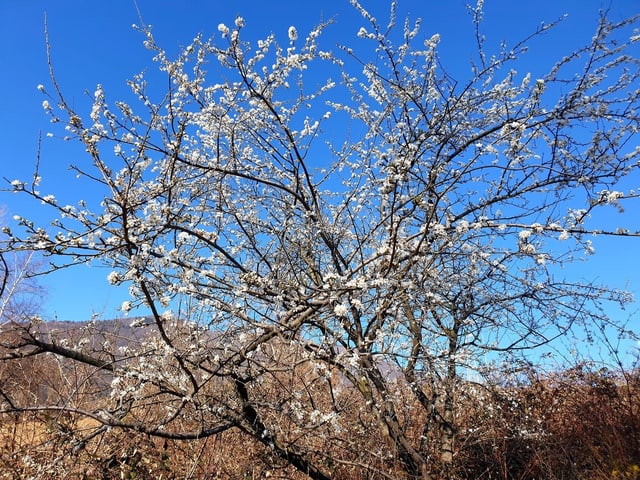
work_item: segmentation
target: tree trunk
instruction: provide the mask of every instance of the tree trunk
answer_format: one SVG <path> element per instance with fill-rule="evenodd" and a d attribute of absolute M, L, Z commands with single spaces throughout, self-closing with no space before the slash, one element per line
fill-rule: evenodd
<path fill-rule="evenodd" d="M 444 478 L 449 478 L 451 474 L 451 470 L 453 462 L 454 444 L 455 440 L 454 397 L 455 385 L 457 378 L 457 362 L 456 357 L 458 346 L 457 342 L 459 323 L 456 318 L 453 329 L 448 332 L 449 340 L 449 346 L 447 370 L 444 388 L 444 397 L 442 417 L 442 424 L 440 443 L 440 458 L 443 468 Z"/>

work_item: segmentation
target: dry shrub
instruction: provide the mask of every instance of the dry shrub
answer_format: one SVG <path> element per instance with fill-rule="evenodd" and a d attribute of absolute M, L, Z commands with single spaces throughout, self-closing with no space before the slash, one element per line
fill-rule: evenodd
<path fill-rule="evenodd" d="M 576 479 L 640 479 L 640 371 L 618 373 L 581 366 L 545 376 L 529 370 L 526 380 L 460 384 L 456 395 L 458 428 L 453 472 L 440 474 L 436 459 L 431 467 L 434 478 L 461 479 Z M 0 479 L 26 478 L 49 479 L 212 479 L 305 478 L 266 446 L 235 428 L 213 437 L 187 441 L 171 441 L 128 430 L 108 429 L 83 416 L 48 410 L 5 414 L 0 419 Z M 287 357 L 296 368 L 273 371 L 252 393 L 275 401 L 263 416 L 285 442 L 312 450 L 316 461 L 337 480 L 404 478 L 397 454 L 381 439 L 374 414 L 367 408 L 358 392 L 343 378 L 315 371 L 310 364 Z M 51 405 L 95 408 L 106 397 L 102 387 L 109 379 L 94 372 L 73 370 L 54 356 L 16 359 L 0 363 L 1 391 L 23 405 L 37 406 L 44 401 Z M 397 380 L 394 393 L 403 397 L 397 416 L 416 446 L 422 441 L 422 449 L 437 459 L 437 433 L 423 430 L 428 421 L 406 385 Z M 302 411 L 315 411 L 327 416 L 327 421 L 311 424 L 308 416 L 298 418 L 290 412 L 278 411 L 276 405 L 291 405 L 294 398 L 302 404 Z M 147 404 L 145 416 L 151 422 L 162 404 Z M 185 431 L 198 420 L 185 420 Z"/>
<path fill-rule="evenodd" d="M 594 370 L 582 365 L 575 368 L 539 378 L 532 374 L 527 382 L 515 385 L 499 386 L 481 390 L 475 395 L 482 400 L 471 403 L 459 436 L 459 478 L 496 479 L 589 479 L 638 478 L 636 472 L 640 459 L 640 372 L 617 374 L 607 370 Z"/>

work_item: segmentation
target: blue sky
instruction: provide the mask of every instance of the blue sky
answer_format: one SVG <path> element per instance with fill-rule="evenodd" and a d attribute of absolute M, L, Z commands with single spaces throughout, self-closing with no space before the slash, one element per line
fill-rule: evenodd
<path fill-rule="evenodd" d="M 82 103 L 85 90 L 92 92 L 98 83 L 102 84 L 109 98 L 115 99 L 127 92 L 125 81 L 145 68 L 154 69 L 150 54 L 142 45 L 142 35 L 131 27 L 139 21 L 134 0 L 84 1 L 58 0 L 0 0 L 0 113 L 0 179 L 29 178 L 35 164 L 39 132 L 43 135 L 42 151 L 43 190 L 53 190 L 58 198 L 67 196 L 71 204 L 91 193 L 83 191 L 67 168 L 82 152 L 76 146 L 44 137 L 50 126 L 41 106 L 43 98 L 36 88 L 38 84 L 49 85 L 43 26 L 46 11 L 54 64 L 60 85 L 70 101 Z M 186 0 L 180 3 L 163 0 L 137 0 L 145 23 L 152 25 L 158 43 L 172 54 L 199 32 L 209 35 L 216 34 L 219 22 L 231 24 L 238 13 L 245 18 L 249 37 L 258 38 L 273 32 L 285 40 L 289 25 L 295 25 L 302 34 L 323 19 L 333 18 L 335 22 L 325 34 L 325 46 L 353 41 L 362 21 L 346 0 L 313 1 Z M 541 0 L 534 2 L 507 0 L 485 0 L 487 45 L 496 45 L 501 39 L 512 40 L 532 32 L 541 21 L 550 22 L 568 12 L 568 17 L 556 30 L 538 41 L 526 58 L 533 75 L 541 74 L 560 56 L 590 39 L 602 3 L 594 0 Z M 117 309 L 127 294 L 107 286 L 107 269 L 83 266 L 60 272 L 42 280 L 48 292 L 44 315 L 64 320 L 84 320 L 95 312 L 105 318 L 119 316 Z M 422 17 L 424 36 L 441 33 L 441 54 L 446 65 L 454 72 L 465 72 L 472 50 L 472 25 L 463 0 L 399 0 L 399 16 Z M 640 265 L 637 240 L 595 238 L 597 254 L 590 262 L 573 267 L 570 273 L 587 278 L 596 278 L 615 287 L 626 288 L 640 296 Z M 43 218 L 41 213 L 15 195 L 0 191 L 0 204 L 6 209 L 5 222 L 17 213 L 28 218 Z M 640 0 L 612 0 L 609 4 L 611 19 L 618 20 L 640 12 Z M 629 209 L 623 222 L 632 229 L 640 229 L 640 213 Z M 382 20 L 387 14 L 386 1 L 369 0 L 375 15 Z M 640 177 L 631 181 L 640 187 Z M 605 215 L 617 216 L 612 209 Z M 639 307 L 621 314 L 627 316 Z"/>

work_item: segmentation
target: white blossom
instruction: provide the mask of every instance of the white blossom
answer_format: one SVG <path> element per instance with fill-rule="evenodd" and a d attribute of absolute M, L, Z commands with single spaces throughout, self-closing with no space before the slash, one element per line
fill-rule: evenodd
<path fill-rule="evenodd" d="M 132 308 L 133 305 L 131 301 L 124 301 L 121 305 L 120 310 L 124 312 L 124 313 L 128 313 Z"/>
<path fill-rule="evenodd" d="M 436 33 L 429 38 L 424 41 L 424 45 L 428 48 L 433 49 L 437 46 L 440 41 L 440 34 Z"/>
<path fill-rule="evenodd" d="M 534 254 L 536 253 L 536 249 L 534 245 L 530 243 L 525 243 L 527 244 L 520 244 L 520 251 L 525 254 L 530 255 Z"/>
<path fill-rule="evenodd" d="M 525 241 L 530 237 L 532 233 L 531 230 L 523 230 L 519 232 L 519 239 L 523 241 Z"/>
<path fill-rule="evenodd" d="M 343 303 L 336 305 L 334 308 L 334 313 L 339 317 L 345 317 L 348 313 L 349 309 L 348 305 L 347 305 Z"/>
<path fill-rule="evenodd" d="M 469 229 L 469 222 L 466 220 L 464 219 L 460 221 L 456 227 L 456 231 L 459 233 L 466 233 Z"/>
<path fill-rule="evenodd" d="M 113 285 L 117 284 L 121 281 L 121 277 L 119 273 L 115 271 L 113 271 L 108 274 L 107 279 L 109 283 L 109 284 Z"/>
<path fill-rule="evenodd" d="M 224 23 L 220 23 L 217 28 L 219 32 L 221 32 L 223 37 L 226 37 L 229 33 L 230 30 L 229 29 Z"/>
<path fill-rule="evenodd" d="M 624 197 L 624 193 L 620 191 L 611 191 L 605 190 L 601 192 L 600 193 L 601 198 L 603 198 L 606 203 L 612 204 L 616 203 L 617 200 Z"/>
<path fill-rule="evenodd" d="M 298 39 L 298 34 L 296 29 L 294 26 L 290 26 L 288 29 L 288 36 L 290 41 L 293 42 Z"/>

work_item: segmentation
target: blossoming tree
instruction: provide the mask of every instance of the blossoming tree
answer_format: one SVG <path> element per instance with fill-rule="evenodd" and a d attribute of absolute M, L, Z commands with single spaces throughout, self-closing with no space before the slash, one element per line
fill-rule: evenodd
<path fill-rule="evenodd" d="M 481 7 L 473 10 L 478 43 L 469 77 L 453 79 L 438 56 L 438 35 L 423 39 L 416 23 L 382 25 L 354 0 L 364 23 L 352 45 L 331 51 L 322 48 L 323 24 L 305 35 L 291 27 L 281 43 L 274 34 L 252 45 L 243 40 L 244 20 L 238 16 L 233 27 L 221 24 L 211 40 L 198 36 L 173 60 L 155 42 L 150 29 L 140 28 L 169 86 L 160 100 L 154 99 L 142 74 L 129 83 L 139 103 L 111 102 L 102 86 L 97 88 L 87 117 L 66 100 L 53 75 L 45 110 L 86 148 L 86 160 L 72 168 L 102 194 L 101 206 L 63 205 L 28 181 L 14 180 L 11 188 L 59 212 L 52 229 L 21 217 L 3 242 L 3 250 L 30 249 L 52 257 L 56 267 L 92 262 L 110 266 L 109 283 L 130 287 L 123 311 L 145 308 L 150 314 L 131 323 L 142 332 L 129 342 L 63 343 L 43 334 L 29 317 L 13 324 L 22 335 L 6 348 L 24 352 L 53 353 L 110 375 L 108 398 L 94 406 L 50 405 L 94 419 L 96 432 L 108 426 L 174 440 L 197 439 L 234 429 L 264 445 L 272 455 L 313 479 L 328 479 L 342 470 L 424 479 L 448 475 L 456 462 L 456 403 L 473 367 L 482 376 L 483 360 L 536 359 L 538 346 L 550 346 L 569 332 L 618 327 L 599 309 L 600 301 L 629 301 L 628 294 L 591 283 L 563 279 L 559 267 L 591 251 L 591 234 L 637 236 L 637 232 L 602 227 L 589 221 L 591 212 L 638 196 L 617 186 L 639 167 L 640 64 L 632 53 L 637 17 L 613 25 L 603 14 L 592 39 L 541 75 L 516 71 L 529 41 L 554 27 L 543 26 L 524 41 L 488 56 L 481 35 Z M 4 402 L 3 410 L 21 411 L 21 405 Z M 363 449 L 363 435 L 378 441 Z"/>

